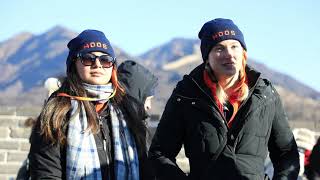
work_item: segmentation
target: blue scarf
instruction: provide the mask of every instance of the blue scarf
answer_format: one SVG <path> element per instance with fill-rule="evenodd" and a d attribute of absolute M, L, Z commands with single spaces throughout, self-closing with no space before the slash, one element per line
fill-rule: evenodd
<path fill-rule="evenodd" d="M 86 130 L 88 126 L 86 113 L 83 104 L 79 100 L 71 99 L 72 110 L 67 137 L 67 162 L 66 175 L 68 180 L 75 180 L 82 179 L 97 180 L 102 179 L 100 167 L 100 163 L 97 149 L 93 134 L 88 130 Z M 118 111 L 110 104 L 109 105 L 110 111 L 114 151 L 114 172 L 116 180 L 139 180 L 139 165 L 136 145 L 134 139 L 127 126 L 122 113 Z M 113 93 L 113 88 L 111 84 L 105 85 L 97 85 L 83 84 L 91 98 L 87 100 L 92 101 L 106 102 Z"/>

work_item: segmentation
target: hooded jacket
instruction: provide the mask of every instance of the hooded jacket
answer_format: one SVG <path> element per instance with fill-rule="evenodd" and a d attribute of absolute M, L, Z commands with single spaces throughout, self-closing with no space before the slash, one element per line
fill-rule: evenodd
<path fill-rule="evenodd" d="M 292 133 L 288 124 L 287 117 L 285 113 L 278 94 L 275 89 L 268 80 L 260 78 L 260 73 L 255 71 L 248 66 L 246 69 L 249 85 L 249 95 L 247 99 L 242 102 L 231 127 L 227 127 L 226 120 L 220 112 L 216 104 L 211 95 L 210 90 L 205 84 L 203 79 L 204 63 L 193 70 L 189 75 L 185 75 L 182 81 L 178 83 L 167 103 L 153 139 L 149 152 L 149 156 L 156 171 L 157 179 L 170 180 L 179 180 L 186 179 L 199 180 L 214 179 L 233 180 L 237 179 L 250 180 L 258 180 L 264 179 L 264 161 L 269 150 L 275 170 L 273 179 L 292 180 L 297 178 L 299 170 L 299 159 L 297 146 Z M 188 178 L 177 165 L 175 159 L 181 147 L 184 143 L 185 153 L 190 163 L 190 173 Z"/>
<path fill-rule="evenodd" d="M 157 84 L 157 80 L 158 80 L 156 76 L 143 66 L 131 60 L 127 60 L 120 64 L 120 65 L 118 69 L 118 76 L 119 80 L 124 87 L 125 87 L 127 94 L 136 99 L 143 104 L 148 96 L 150 96 L 154 95 L 154 89 Z"/>

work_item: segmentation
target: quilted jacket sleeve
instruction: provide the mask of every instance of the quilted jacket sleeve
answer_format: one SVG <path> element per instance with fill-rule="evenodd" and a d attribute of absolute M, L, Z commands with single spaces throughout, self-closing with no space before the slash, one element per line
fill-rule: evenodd
<path fill-rule="evenodd" d="M 272 125 L 271 133 L 269 143 L 268 145 L 271 159 L 274 167 L 274 173 L 273 180 L 290 180 L 297 179 L 299 171 L 300 166 L 299 165 L 299 156 L 296 142 L 293 135 L 288 123 L 288 119 L 283 107 L 282 102 L 281 104 L 280 98 L 275 89 L 272 90 L 276 93 L 275 110 L 275 116 Z"/>
<path fill-rule="evenodd" d="M 176 157 L 180 150 L 182 146 L 183 137 L 184 131 L 182 120 L 182 116 L 183 112 L 178 99 L 173 94 L 168 101 L 155 134 L 153 138 L 151 146 L 149 150 L 149 159 L 150 159 L 156 174 L 157 179 L 164 180 L 180 180 L 187 179 L 187 177 L 181 169 L 177 166 L 176 161 Z"/>

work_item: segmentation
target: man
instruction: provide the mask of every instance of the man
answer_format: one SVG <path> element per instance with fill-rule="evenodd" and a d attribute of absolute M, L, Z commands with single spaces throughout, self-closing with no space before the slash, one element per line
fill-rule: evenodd
<path fill-rule="evenodd" d="M 260 73 L 246 65 L 247 55 L 247 49 L 242 32 L 231 20 L 219 18 L 205 23 L 198 34 L 201 41 L 201 51 L 204 62 L 193 70 L 189 75 L 185 75 L 182 81 L 178 83 L 167 103 L 151 145 L 149 152 L 149 157 L 152 161 L 158 179 L 173 180 L 185 179 L 204 180 L 208 179 L 229 180 L 244 179 L 253 180 L 266 178 L 264 172 L 264 161 L 269 150 L 275 170 L 273 179 L 287 179 L 292 180 L 297 179 L 299 168 L 299 160 L 296 142 L 291 131 L 279 96 L 269 80 L 260 78 Z M 183 143 L 185 151 L 190 163 L 190 173 L 188 178 L 176 164 L 175 158 L 180 149 Z"/>

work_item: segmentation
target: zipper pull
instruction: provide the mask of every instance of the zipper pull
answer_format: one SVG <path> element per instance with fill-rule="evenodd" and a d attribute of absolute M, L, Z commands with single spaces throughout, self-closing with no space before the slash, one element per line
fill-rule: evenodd
<path fill-rule="evenodd" d="M 106 152 L 107 148 L 107 144 L 105 138 L 103 141 L 103 148 Z"/>
<path fill-rule="evenodd" d="M 99 117 L 99 122 L 100 130 L 102 135 L 103 141 L 103 148 L 105 152 L 107 149 L 106 134 L 105 134 L 102 122 L 101 117 Z"/>
<path fill-rule="evenodd" d="M 103 150 L 107 153 L 106 157 L 107 165 L 109 165 L 110 164 L 109 149 L 107 145 L 107 141 L 106 134 L 108 133 L 106 133 L 104 128 L 103 127 L 102 121 L 100 116 L 98 116 L 99 120 L 99 124 L 101 133 L 102 134 L 103 142 Z"/>
<path fill-rule="evenodd" d="M 110 163 L 109 157 L 108 153 L 106 157 L 107 165 L 111 164 Z"/>

